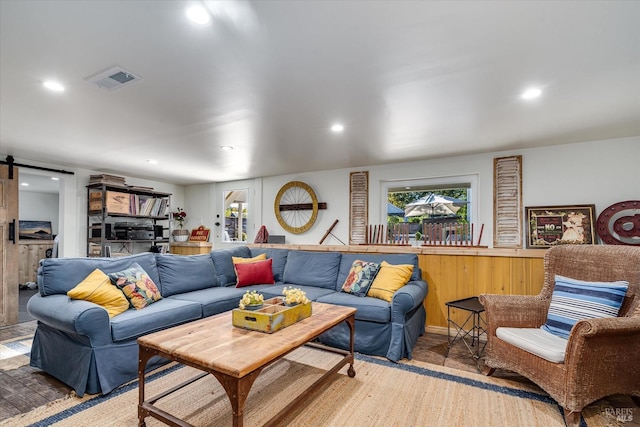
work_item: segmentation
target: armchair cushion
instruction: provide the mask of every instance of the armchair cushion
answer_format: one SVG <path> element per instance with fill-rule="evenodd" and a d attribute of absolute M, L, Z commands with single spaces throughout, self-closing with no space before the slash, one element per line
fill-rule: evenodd
<path fill-rule="evenodd" d="M 561 363 L 564 361 L 567 344 L 567 340 L 559 337 L 546 331 L 541 328 L 522 328 L 500 327 L 496 329 L 496 336 L 506 342 L 554 363 Z"/>
<path fill-rule="evenodd" d="M 587 282 L 556 275 L 554 287 L 546 323 L 542 326 L 543 330 L 562 338 L 568 339 L 571 329 L 577 321 L 584 319 L 611 317 L 617 317 L 628 287 L 628 281 L 606 282 Z"/>

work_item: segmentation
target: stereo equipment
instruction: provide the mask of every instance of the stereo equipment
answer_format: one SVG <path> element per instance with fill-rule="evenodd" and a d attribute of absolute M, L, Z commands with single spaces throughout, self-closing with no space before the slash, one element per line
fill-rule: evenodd
<path fill-rule="evenodd" d="M 154 239 L 157 240 L 161 240 L 164 238 L 163 233 L 163 226 L 161 225 L 154 225 Z"/>
<path fill-rule="evenodd" d="M 101 231 L 100 224 L 92 224 L 91 233 L 91 237 L 96 238 L 100 238 L 101 236 Z M 112 224 L 106 223 L 104 224 L 105 228 L 105 239 L 112 239 L 115 237 L 112 230 Z"/>
<path fill-rule="evenodd" d="M 284 244 L 285 242 L 285 235 L 275 235 L 269 234 L 267 241 L 267 243 L 280 244 Z"/>
<path fill-rule="evenodd" d="M 121 223 L 115 223 L 114 227 L 115 231 L 116 239 L 121 240 L 155 240 L 155 226 L 152 224 L 142 224 L 127 222 L 123 222 Z"/>

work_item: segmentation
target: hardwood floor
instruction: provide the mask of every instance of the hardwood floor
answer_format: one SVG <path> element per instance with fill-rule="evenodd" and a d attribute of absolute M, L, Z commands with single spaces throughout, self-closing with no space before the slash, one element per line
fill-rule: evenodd
<path fill-rule="evenodd" d="M 5 351 L 0 352 L 0 421 L 18 414 L 26 412 L 55 400 L 65 397 L 70 393 L 71 389 L 59 381 L 37 369 L 28 366 L 28 355 L 15 355 L 5 346 Z M 36 327 L 35 320 L 7 327 L 0 328 L 0 344 L 7 344 L 27 336 L 32 336 Z M 15 368 L 18 363 L 27 363 L 25 365 Z"/>

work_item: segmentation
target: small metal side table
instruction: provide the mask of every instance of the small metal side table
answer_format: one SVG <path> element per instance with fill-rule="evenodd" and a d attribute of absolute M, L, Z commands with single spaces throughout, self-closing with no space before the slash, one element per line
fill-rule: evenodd
<path fill-rule="evenodd" d="M 474 359 L 478 363 L 486 344 L 486 340 L 482 346 L 480 343 L 480 336 L 486 334 L 486 324 L 481 314 L 484 312 L 484 307 L 479 301 L 478 297 L 471 297 L 445 303 L 447 307 L 448 335 L 448 347 L 445 356 L 447 358 L 450 348 L 457 342 L 462 341 L 466 346 Z M 450 312 L 451 308 L 468 311 L 470 313 L 461 325 L 452 320 Z M 451 327 L 453 327 L 455 332 L 455 336 L 451 338 Z M 471 344 L 466 340 L 471 337 Z"/>

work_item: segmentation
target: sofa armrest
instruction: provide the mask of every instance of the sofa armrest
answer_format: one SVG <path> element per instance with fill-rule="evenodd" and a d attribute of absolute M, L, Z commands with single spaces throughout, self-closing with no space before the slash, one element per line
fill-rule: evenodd
<path fill-rule="evenodd" d="M 392 301 L 392 311 L 391 316 L 392 322 L 399 323 L 405 323 L 405 315 L 423 303 L 428 291 L 428 284 L 424 281 L 411 281 L 395 292 Z"/>
<path fill-rule="evenodd" d="M 43 298 L 40 294 L 36 294 L 28 300 L 27 307 L 28 313 L 37 320 L 55 329 L 74 334 L 86 336 L 91 340 L 92 347 L 112 343 L 109 317 L 107 311 L 98 305 L 87 301 L 70 299 L 67 295 L 50 295 Z"/>
<path fill-rule="evenodd" d="M 536 328 L 545 323 L 550 301 L 539 296 L 519 295 L 481 294 L 478 299 L 485 309 L 485 318 L 487 326 L 487 332 L 489 336 L 495 336 L 495 330 L 499 327 Z"/>

